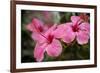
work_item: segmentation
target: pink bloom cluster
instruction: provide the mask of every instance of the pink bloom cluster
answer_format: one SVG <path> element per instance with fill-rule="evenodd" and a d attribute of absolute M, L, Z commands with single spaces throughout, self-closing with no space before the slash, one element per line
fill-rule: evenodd
<path fill-rule="evenodd" d="M 34 18 L 31 23 L 26 26 L 27 29 L 32 32 L 32 38 L 35 42 L 36 40 L 36 45 L 34 49 L 34 57 L 36 60 L 37 61 L 42 61 L 44 58 L 44 53 L 48 53 L 47 54 L 52 57 L 57 57 L 61 54 L 62 50 L 62 45 L 60 41 L 61 40 L 66 43 L 66 44 L 71 43 L 75 40 L 77 41 L 77 43 L 81 45 L 86 44 L 88 43 L 90 30 L 90 24 L 87 22 L 86 22 L 78 16 L 71 16 L 71 22 L 67 22 L 63 24 L 58 25 L 56 24 L 52 25 L 54 26 L 49 27 L 43 23 L 43 22 L 38 19 Z"/>

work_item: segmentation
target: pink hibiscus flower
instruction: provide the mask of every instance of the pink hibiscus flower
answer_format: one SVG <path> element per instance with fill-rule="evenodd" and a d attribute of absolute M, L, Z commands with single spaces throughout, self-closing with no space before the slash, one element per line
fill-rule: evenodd
<path fill-rule="evenodd" d="M 56 26 L 55 24 L 54 26 L 53 26 L 47 30 L 44 34 L 37 34 L 37 37 L 33 35 L 33 39 L 38 39 L 42 41 L 41 42 L 37 42 L 33 53 L 34 53 L 34 57 L 36 60 L 37 61 L 42 61 L 44 58 L 44 53 L 46 52 L 49 56 L 54 57 L 56 57 L 60 55 L 62 51 L 62 46 L 59 40 L 55 38 L 53 31 L 55 30 Z M 39 36 L 41 37 L 39 37 L 37 38 L 38 35 Z"/>
<path fill-rule="evenodd" d="M 30 22 L 27 26 L 26 24 L 26 29 L 32 32 L 32 37 L 35 41 L 40 42 L 41 42 L 41 39 L 38 38 L 40 38 L 44 39 L 41 37 L 42 33 L 45 33 L 46 29 L 47 31 L 49 27 L 43 23 L 43 22 L 38 19 L 34 18 L 31 23 Z M 33 37 L 33 35 L 34 35 L 34 36 Z"/>
<path fill-rule="evenodd" d="M 29 31 L 36 32 L 43 32 L 43 23 L 39 20 L 35 18 L 34 18 L 31 23 L 29 23 L 26 27 Z"/>
<path fill-rule="evenodd" d="M 26 28 L 27 29 L 30 31 L 35 32 L 39 32 L 37 33 L 42 32 L 43 32 L 47 30 L 48 28 L 42 21 L 36 18 L 33 18 L 32 22 L 27 25 Z"/>
<path fill-rule="evenodd" d="M 48 55 L 52 57 L 56 57 L 60 55 L 62 51 L 62 47 L 60 41 L 55 38 L 54 33 L 53 33 L 56 28 L 56 25 L 51 26 L 53 27 L 48 27 L 44 25 L 41 21 L 35 18 L 36 19 L 33 19 L 31 23 L 26 26 L 27 29 L 32 32 L 32 37 L 35 42 L 36 40 L 36 45 L 34 51 L 34 58 L 36 58 L 36 61 L 42 61 L 44 57 L 44 53 L 47 52 Z"/>
<path fill-rule="evenodd" d="M 71 19 L 72 22 L 70 22 L 63 24 L 59 25 L 56 30 L 55 33 L 56 38 L 59 38 L 63 40 L 64 42 L 69 43 L 71 43 L 76 37 L 76 42 L 77 40 L 78 44 L 82 45 L 88 43 L 90 31 L 90 24 L 88 22 L 84 22 L 79 16 L 72 16 Z"/>

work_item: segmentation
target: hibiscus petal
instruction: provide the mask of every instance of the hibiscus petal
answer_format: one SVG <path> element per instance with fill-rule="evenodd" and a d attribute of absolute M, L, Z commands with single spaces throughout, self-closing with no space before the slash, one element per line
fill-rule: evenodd
<path fill-rule="evenodd" d="M 90 24 L 87 22 L 85 22 L 79 25 L 79 29 L 83 31 L 88 31 L 86 32 L 90 33 Z"/>
<path fill-rule="evenodd" d="M 43 34 L 42 36 L 42 33 L 38 34 L 40 33 L 34 33 L 36 32 L 32 33 L 32 39 L 37 42 L 39 43 L 43 43 L 46 42 L 47 39 L 46 38 Z"/>
<path fill-rule="evenodd" d="M 78 44 L 83 45 L 83 44 L 87 44 L 89 39 L 89 36 L 87 32 L 83 31 L 79 31 L 78 33 L 77 31 L 77 37 L 76 37 Z"/>
<path fill-rule="evenodd" d="M 47 46 L 46 49 L 48 55 L 52 57 L 56 57 L 60 55 L 62 51 L 62 46 L 59 40 L 53 39 L 52 43 Z"/>
<path fill-rule="evenodd" d="M 71 20 L 74 24 L 73 25 L 77 23 L 79 20 L 80 22 L 80 17 L 78 16 L 71 16 Z"/>
<path fill-rule="evenodd" d="M 33 24 L 37 27 L 43 27 L 43 22 L 40 20 L 36 18 L 35 17 L 32 21 L 32 25 Z"/>
<path fill-rule="evenodd" d="M 68 29 L 66 29 L 66 25 L 65 24 L 61 24 L 61 26 L 60 24 L 54 32 L 54 36 L 57 38 L 62 38 L 62 36 L 67 32 L 64 32 Z"/>
<path fill-rule="evenodd" d="M 32 23 L 30 23 L 26 25 L 26 29 L 30 31 L 34 31 L 34 27 L 32 27 Z"/>
<path fill-rule="evenodd" d="M 76 35 L 75 36 L 75 32 L 73 32 L 72 27 L 67 26 L 69 27 L 65 28 L 68 30 L 65 31 L 63 31 L 67 33 L 63 35 L 65 36 L 62 37 L 62 40 L 66 43 L 70 43 L 74 40 Z"/>
<path fill-rule="evenodd" d="M 39 19 L 34 18 L 31 23 L 30 22 L 27 26 L 26 24 L 26 29 L 30 30 L 28 31 L 36 32 L 43 31 L 43 25 L 42 21 L 38 20 Z"/>
<path fill-rule="evenodd" d="M 45 47 L 46 45 L 45 44 L 41 44 L 37 43 L 36 45 L 33 53 L 34 53 L 34 58 L 37 59 L 35 60 L 39 62 L 43 60 L 45 51 Z"/>
<path fill-rule="evenodd" d="M 56 31 L 55 29 L 54 34 L 55 38 L 61 38 L 66 35 L 66 31 L 68 28 L 69 27 L 73 26 L 72 25 L 72 23 L 70 22 L 67 23 L 58 25 Z"/>
<path fill-rule="evenodd" d="M 48 35 L 51 35 L 49 34 L 54 35 L 54 30 L 56 29 L 57 25 L 58 24 L 55 24 L 49 28 L 45 33 L 45 36 L 48 37 Z"/>

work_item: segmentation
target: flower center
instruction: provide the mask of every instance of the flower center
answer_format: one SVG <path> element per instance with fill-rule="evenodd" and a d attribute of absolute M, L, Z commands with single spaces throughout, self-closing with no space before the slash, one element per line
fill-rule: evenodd
<path fill-rule="evenodd" d="M 43 32 L 43 28 L 40 26 L 39 25 L 38 30 L 39 32 Z"/>
<path fill-rule="evenodd" d="M 47 37 L 48 41 L 48 43 L 51 43 L 53 40 L 54 36 L 52 35 L 48 35 L 48 39 Z"/>
<path fill-rule="evenodd" d="M 79 26 L 82 22 L 83 24 L 83 21 L 79 19 L 75 24 L 75 25 L 72 26 L 72 30 L 75 32 L 78 32 L 79 30 Z"/>
<path fill-rule="evenodd" d="M 78 32 L 79 28 L 78 29 L 78 24 L 74 24 L 76 25 L 72 26 L 72 30 L 75 32 Z"/>

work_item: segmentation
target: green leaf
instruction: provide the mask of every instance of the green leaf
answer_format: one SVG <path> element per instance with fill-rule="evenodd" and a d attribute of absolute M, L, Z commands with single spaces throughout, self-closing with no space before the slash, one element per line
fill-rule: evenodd
<path fill-rule="evenodd" d="M 70 21 L 70 17 L 72 16 L 72 13 L 68 12 L 65 14 L 66 20 L 66 21 Z"/>

